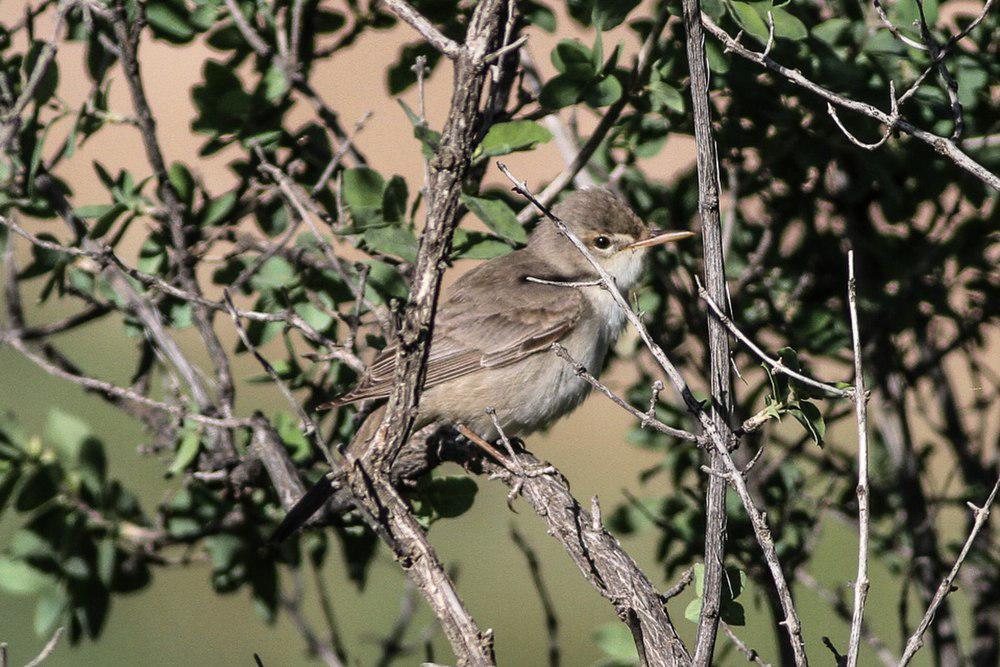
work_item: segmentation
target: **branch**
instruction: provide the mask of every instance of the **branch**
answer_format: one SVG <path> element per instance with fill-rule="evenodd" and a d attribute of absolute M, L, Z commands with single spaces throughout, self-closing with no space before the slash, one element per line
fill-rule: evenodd
<path fill-rule="evenodd" d="M 740 44 L 716 24 L 707 15 L 701 14 L 702 24 L 708 31 L 725 45 L 726 49 L 781 75 L 790 82 L 821 97 L 834 105 L 865 115 L 886 125 L 891 125 L 893 120 L 890 115 L 868 104 L 841 96 L 811 81 L 798 71 L 779 64 L 770 58 L 750 50 Z M 995 190 L 1000 190 L 1000 176 L 994 174 L 963 152 L 953 141 L 921 129 L 902 118 L 896 121 L 896 127 L 924 143 L 965 171 Z"/>
<path fill-rule="evenodd" d="M 511 529 L 511 538 L 515 545 L 522 551 L 528 566 L 530 575 L 538 595 L 543 610 L 548 640 L 548 660 L 550 667 L 558 667 L 560 660 L 560 652 L 558 634 L 558 628 L 559 624 L 552 598 L 543 579 L 537 554 L 520 532 L 515 528 Z"/>
<path fill-rule="evenodd" d="M 561 544 L 590 585 L 613 604 L 619 616 L 632 630 L 644 664 L 653 666 L 690 664 L 690 658 L 674 627 L 660 595 L 648 578 L 615 538 L 592 513 L 583 508 L 570 491 L 568 480 L 557 470 L 525 451 L 518 452 L 515 464 L 522 472 L 515 472 L 487 458 L 471 455 L 467 445 L 464 450 L 457 446 L 441 448 L 444 454 L 474 474 L 485 474 L 502 482 L 520 495 L 547 524 L 549 533 Z M 526 470 L 554 470 L 545 474 L 524 474 Z"/>
<path fill-rule="evenodd" d="M 459 57 L 461 48 L 459 44 L 444 35 L 425 17 L 404 0 L 379 0 L 382 5 L 421 34 L 428 42 L 449 59 L 455 60 Z"/>
<path fill-rule="evenodd" d="M 852 617 L 850 639 L 847 656 L 847 667 L 855 667 L 857 663 L 865 605 L 869 590 L 868 564 L 869 552 L 869 527 L 870 523 L 868 469 L 867 409 L 861 355 L 861 348 L 857 310 L 854 254 L 852 250 L 848 254 L 849 277 L 848 282 L 848 297 L 850 313 L 855 374 L 854 398 L 857 423 L 858 449 L 858 482 L 856 490 L 859 508 L 859 544 L 857 573 L 854 589 L 854 607 Z"/>
<path fill-rule="evenodd" d="M 645 413 L 635 408 L 592 375 L 583 365 L 573 358 L 567 349 L 558 343 L 553 343 L 552 349 L 555 354 L 572 366 L 577 376 L 581 378 L 639 420 L 643 428 L 649 426 L 667 435 L 700 444 L 703 440 L 692 433 L 672 427 L 653 417 L 649 411 Z"/>
<path fill-rule="evenodd" d="M 833 396 L 844 398 L 851 396 L 852 392 L 815 380 L 788 368 L 779 360 L 771 357 L 739 330 L 729 317 L 725 314 L 704 288 L 696 275 L 695 279 L 699 296 L 708 305 L 711 312 L 729 331 L 734 336 L 746 345 L 752 352 L 769 366 L 774 371 L 788 376 L 801 383 L 825 392 Z"/>
<path fill-rule="evenodd" d="M 727 294 L 724 255 L 724 244 L 719 205 L 721 191 L 717 149 L 711 126 L 711 110 L 709 100 L 709 70 L 704 47 L 704 37 L 700 20 L 700 0 L 682 0 L 696 146 L 696 164 L 698 180 L 698 208 L 701 221 L 705 278 L 710 293 L 718 300 L 725 299 Z M 710 475 L 706 495 L 703 602 L 699 618 L 693 665 L 704 667 L 712 664 L 721 610 L 721 600 L 725 574 L 724 570 L 726 527 L 726 482 L 724 478 Z M 708 318 L 708 343 L 710 370 L 711 409 L 713 424 L 727 444 L 732 437 L 730 422 L 733 406 L 730 345 L 724 327 L 714 319 Z M 764 54 L 768 53 L 774 44 L 774 21 L 770 10 L 768 14 L 769 35 Z M 719 453 L 712 453 L 709 464 L 714 470 L 719 464 Z"/>
<path fill-rule="evenodd" d="M 38 655 L 24 666 L 26 667 L 36 667 L 49 658 L 54 651 L 64 631 L 65 627 L 61 626 L 55 630 L 55 631 L 49 640 Z"/>
<path fill-rule="evenodd" d="M 971 503 L 967 503 L 974 514 L 974 524 L 951 570 L 941 582 L 925 614 L 915 630 L 908 640 L 899 663 L 899 667 L 905 667 L 910 661 L 923 644 L 922 636 L 933 620 L 936 612 L 942 601 L 952 591 L 952 584 L 969 552 L 973 542 L 989 518 L 991 507 L 1000 489 L 1000 479 L 998 479 L 982 508 Z"/>

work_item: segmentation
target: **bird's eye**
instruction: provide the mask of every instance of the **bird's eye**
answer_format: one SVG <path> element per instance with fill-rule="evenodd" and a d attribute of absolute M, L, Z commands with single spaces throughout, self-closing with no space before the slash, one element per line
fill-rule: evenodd
<path fill-rule="evenodd" d="M 611 241 L 608 237 L 604 236 L 598 236 L 593 240 L 593 244 L 595 248 L 603 250 L 609 248 L 611 245 Z"/>

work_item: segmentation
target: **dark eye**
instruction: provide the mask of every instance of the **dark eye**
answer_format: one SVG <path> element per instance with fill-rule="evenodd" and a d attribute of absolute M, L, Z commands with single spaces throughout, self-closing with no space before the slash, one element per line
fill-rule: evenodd
<path fill-rule="evenodd" d="M 594 247 L 601 250 L 609 248 L 611 245 L 611 241 L 608 237 L 604 236 L 599 236 L 593 239 L 593 243 Z"/>

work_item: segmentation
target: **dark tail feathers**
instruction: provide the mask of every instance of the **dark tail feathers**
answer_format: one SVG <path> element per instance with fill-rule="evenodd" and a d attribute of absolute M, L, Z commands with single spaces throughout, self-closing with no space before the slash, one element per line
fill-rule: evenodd
<path fill-rule="evenodd" d="M 305 494 L 288 512 L 268 541 L 276 545 L 280 544 L 298 530 L 333 496 L 334 490 L 333 485 L 328 476 L 324 475 L 321 479 L 308 490 Z"/>

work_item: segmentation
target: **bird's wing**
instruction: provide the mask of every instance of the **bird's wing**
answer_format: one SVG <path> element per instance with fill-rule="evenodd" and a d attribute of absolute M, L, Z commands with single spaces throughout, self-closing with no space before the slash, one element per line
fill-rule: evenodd
<path fill-rule="evenodd" d="M 480 274 L 460 283 L 439 309 L 429 355 L 424 390 L 481 369 L 504 367 L 545 349 L 569 332 L 578 320 L 583 310 L 583 296 L 577 289 L 531 284 L 524 289 L 518 289 L 515 282 L 505 277 L 500 280 L 507 285 L 497 285 Z M 396 350 L 395 346 L 389 346 L 378 355 L 358 385 L 351 391 L 328 404 L 332 407 L 370 398 L 386 398 L 392 390 Z"/>

